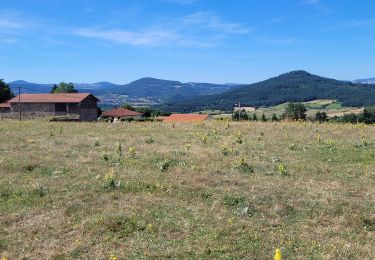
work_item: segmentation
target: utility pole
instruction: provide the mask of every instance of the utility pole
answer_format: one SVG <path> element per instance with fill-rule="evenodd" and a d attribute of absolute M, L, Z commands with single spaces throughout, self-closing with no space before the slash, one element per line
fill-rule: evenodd
<path fill-rule="evenodd" d="M 18 100 L 19 110 L 19 121 L 23 120 L 22 119 L 21 108 L 21 87 L 18 87 L 18 91 L 19 93 L 18 98 L 19 96 Z"/>

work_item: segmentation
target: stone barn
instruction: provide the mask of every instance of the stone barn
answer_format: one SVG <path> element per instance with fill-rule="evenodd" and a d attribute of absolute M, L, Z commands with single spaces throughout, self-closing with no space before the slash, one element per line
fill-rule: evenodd
<path fill-rule="evenodd" d="M 32 118 L 39 116 L 66 116 L 83 121 L 95 121 L 98 117 L 98 110 L 97 103 L 99 100 L 91 94 L 87 93 L 56 93 L 52 94 L 22 94 L 8 101 L 10 105 L 10 113 L 16 117 L 19 112 L 19 106 L 21 106 L 21 111 L 22 117 Z"/>

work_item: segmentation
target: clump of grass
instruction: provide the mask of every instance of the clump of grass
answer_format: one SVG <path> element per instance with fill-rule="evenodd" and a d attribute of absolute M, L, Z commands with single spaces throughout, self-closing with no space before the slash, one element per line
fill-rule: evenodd
<path fill-rule="evenodd" d="M 370 232 L 375 232 L 375 215 L 373 215 L 369 217 L 365 217 L 363 220 L 363 225 L 366 230 Z"/>
<path fill-rule="evenodd" d="M 122 145 L 120 141 L 117 146 L 117 152 L 120 158 L 123 154 L 122 151 Z"/>
<path fill-rule="evenodd" d="M 152 136 L 148 138 L 145 140 L 146 145 L 147 144 L 151 144 L 154 143 L 154 140 Z"/>
<path fill-rule="evenodd" d="M 288 146 L 289 149 L 293 151 L 294 150 L 296 150 L 296 146 L 297 147 L 295 143 L 290 143 Z"/>
<path fill-rule="evenodd" d="M 221 150 L 222 155 L 227 156 L 233 153 L 233 147 L 229 147 L 226 145 L 222 145 Z"/>
<path fill-rule="evenodd" d="M 264 132 L 261 132 L 259 136 L 257 137 L 257 141 L 262 141 L 265 135 Z"/>
<path fill-rule="evenodd" d="M 135 232 L 142 231 L 146 230 L 146 225 L 140 223 L 137 216 L 128 216 L 121 214 L 115 214 L 117 215 L 103 216 L 93 221 L 86 224 L 88 229 L 91 230 L 99 236 L 112 237 L 119 239 L 124 239 Z"/>
<path fill-rule="evenodd" d="M 23 168 L 25 171 L 29 173 L 32 172 L 39 167 L 39 165 L 34 163 L 28 163 L 30 164 L 26 164 Z"/>
<path fill-rule="evenodd" d="M 246 202 L 246 198 L 242 196 L 239 196 L 226 194 L 223 198 L 222 201 L 224 205 L 231 207 L 244 206 Z"/>
<path fill-rule="evenodd" d="M 189 143 L 185 145 L 185 149 L 188 151 L 192 150 L 191 149 L 191 144 Z"/>
<path fill-rule="evenodd" d="M 95 147 L 99 147 L 100 145 L 100 143 L 97 139 L 94 144 Z"/>
<path fill-rule="evenodd" d="M 233 142 L 238 144 L 242 144 L 244 140 L 243 141 L 243 137 L 241 133 L 241 132 L 238 131 L 234 136 L 233 138 Z"/>
<path fill-rule="evenodd" d="M 241 172 L 248 173 L 252 173 L 254 172 L 254 168 L 250 165 L 247 163 L 247 159 L 245 157 L 241 157 L 241 158 L 236 159 L 233 164 L 233 168 L 240 170 Z"/>
<path fill-rule="evenodd" d="M 286 168 L 284 164 L 279 164 L 277 168 L 278 173 L 282 176 L 286 176 L 288 173 Z"/>
<path fill-rule="evenodd" d="M 133 159 L 136 157 L 136 148 L 134 147 L 129 147 L 128 149 L 129 157 Z"/>
<path fill-rule="evenodd" d="M 102 156 L 104 160 L 104 161 L 108 161 L 109 159 L 109 158 L 108 154 L 104 153 L 106 154 L 102 154 L 104 155 Z"/>
<path fill-rule="evenodd" d="M 170 161 L 166 159 L 162 160 L 156 163 L 156 164 L 158 168 L 161 172 L 166 172 L 170 166 Z"/>
<path fill-rule="evenodd" d="M 206 134 L 204 135 L 202 135 L 199 137 L 201 141 L 203 144 L 207 144 L 208 142 L 208 138 L 210 137 Z"/>
<path fill-rule="evenodd" d="M 42 197 L 46 196 L 48 192 L 47 188 L 44 185 L 41 181 L 36 181 L 33 186 L 34 192 L 37 196 Z"/>

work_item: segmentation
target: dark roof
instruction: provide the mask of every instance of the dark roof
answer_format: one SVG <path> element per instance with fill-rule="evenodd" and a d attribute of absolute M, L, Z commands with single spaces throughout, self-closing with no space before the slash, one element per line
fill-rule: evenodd
<path fill-rule="evenodd" d="M 196 122 L 203 121 L 209 118 L 209 115 L 197 114 L 173 114 L 171 115 L 165 119 L 164 118 L 164 122 Z"/>
<path fill-rule="evenodd" d="M 113 117 L 118 117 L 135 116 L 139 116 L 143 114 L 141 113 L 140 113 L 126 109 L 122 108 L 117 108 L 119 109 L 115 109 L 103 112 L 102 116 Z"/>
<path fill-rule="evenodd" d="M 20 99 L 21 103 L 80 103 L 85 99 L 90 96 L 91 96 L 97 100 L 98 100 L 96 97 L 89 93 L 56 93 L 52 94 L 21 94 Z M 8 102 L 10 103 L 18 103 L 19 101 L 19 96 L 15 97 Z"/>

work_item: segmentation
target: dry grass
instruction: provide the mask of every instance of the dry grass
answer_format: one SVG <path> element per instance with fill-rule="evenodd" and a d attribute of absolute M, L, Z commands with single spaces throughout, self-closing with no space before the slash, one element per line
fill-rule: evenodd
<path fill-rule="evenodd" d="M 256 123 L 252 122 L 234 123 L 227 130 L 224 123 L 213 122 L 200 125 L 178 124 L 173 128 L 171 124 L 149 123 L 107 124 L 101 123 L 65 123 L 0 121 L 0 257 L 5 256 L 11 259 L 69 259 L 74 258 L 107 259 L 114 254 L 118 259 L 131 258 L 230 258 L 271 259 L 276 248 L 280 248 L 286 259 L 374 259 L 375 223 L 375 130 L 374 126 L 297 123 Z M 281 164 L 287 172 L 280 172 Z"/>

